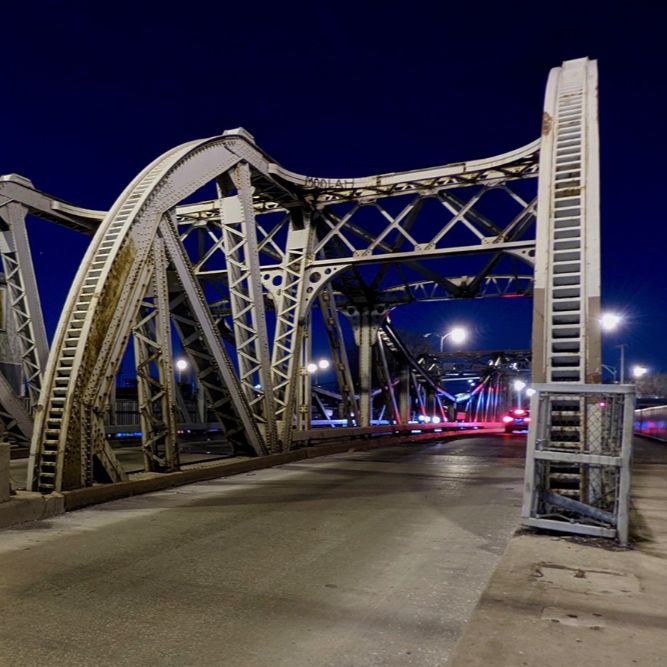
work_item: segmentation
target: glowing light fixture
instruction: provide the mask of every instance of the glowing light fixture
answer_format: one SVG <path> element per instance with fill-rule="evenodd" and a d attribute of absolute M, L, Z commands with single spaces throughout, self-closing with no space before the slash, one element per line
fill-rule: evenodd
<path fill-rule="evenodd" d="M 600 320 L 603 331 L 614 331 L 618 328 L 621 323 L 623 318 L 619 315 L 615 313 L 603 313 Z"/>
<path fill-rule="evenodd" d="M 448 333 L 454 343 L 461 343 L 465 341 L 467 337 L 467 332 L 464 328 L 460 327 L 455 327 Z"/>

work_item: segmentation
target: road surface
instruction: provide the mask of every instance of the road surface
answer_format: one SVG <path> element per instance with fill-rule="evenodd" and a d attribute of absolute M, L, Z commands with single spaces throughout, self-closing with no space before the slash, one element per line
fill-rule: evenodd
<path fill-rule="evenodd" d="M 68 665 L 294 667 L 436 666 L 444 664 L 518 522 L 525 438 L 514 436 L 469 436 L 436 444 L 414 444 L 321 458 L 109 503 L 0 533 L 0 665 Z"/>

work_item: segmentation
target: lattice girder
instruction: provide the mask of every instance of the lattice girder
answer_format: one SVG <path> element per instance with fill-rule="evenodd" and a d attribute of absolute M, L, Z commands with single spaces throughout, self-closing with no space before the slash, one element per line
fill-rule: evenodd
<path fill-rule="evenodd" d="M 109 368 L 115 365 L 124 350 L 133 320 L 128 324 L 128 313 L 136 314 L 146 286 L 142 285 L 149 253 L 162 215 L 186 196 L 236 164 L 239 158 L 226 149 L 220 138 L 189 143 L 168 152 L 148 167 L 132 182 L 109 212 L 92 241 L 68 297 L 55 339 L 47 370 L 35 426 L 29 471 L 36 487 L 45 491 L 77 487 L 90 482 L 85 467 L 87 440 L 90 436 L 87 413 L 100 407 L 94 403 L 104 398 L 104 392 L 96 390 L 109 379 Z M 56 472 L 46 474 L 43 465 L 47 459 Z"/>
<path fill-rule="evenodd" d="M 42 382 L 42 376 L 48 356 L 48 344 L 26 228 L 25 220 L 27 208 L 19 203 L 10 201 L 4 203 L 0 200 L 0 219 L 3 224 L 0 233 L 0 251 L 8 292 L 8 308 L 14 320 L 14 329 L 20 351 L 24 381 L 28 400 L 28 411 L 32 412 L 37 404 Z"/>
<path fill-rule="evenodd" d="M 173 471 L 179 468 L 179 454 L 176 439 L 176 391 L 173 373 L 167 261 L 163 239 L 157 237 L 153 244 L 152 258 L 154 267 L 150 290 L 142 302 L 138 319 L 133 329 L 134 351 L 137 377 L 138 409 L 140 416 L 145 471 Z"/>

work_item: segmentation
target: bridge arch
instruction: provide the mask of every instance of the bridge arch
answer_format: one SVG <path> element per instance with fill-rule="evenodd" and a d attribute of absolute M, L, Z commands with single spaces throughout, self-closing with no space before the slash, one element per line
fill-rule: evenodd
<path fill-rule="evenodd" d="M 43 387 L 36 412 L 29 474 L 40 490 L 75 488 L 91 482 L 93 465 L 102 464 L 111 478 L 122 478 L 122 472 L 114 466 L 114 458 L 105 451 L 107 446 L 100 426 L 105 403 L 129 338 L 131 328 L 151 279 L 154 263 L 149 261 L 161 224 L 173 261 L 175 228 L 170 234 L 167 213 L 179 202 L 205 184 L 236 165 L 242 158 L 228 150 L 222 137 L 185 143 L 165 153 L 147 167 L 131 182 L 106 215 L 92 241 L 71 287 L 58 327 L 44 377 Z M 217 345 L 218 370 L 230 393 L 235 395 L 234 408 L 251 447 L 261 454 L 263 447 L 251 414 L 241 397 L 233 370 L 222 346 Z"/>

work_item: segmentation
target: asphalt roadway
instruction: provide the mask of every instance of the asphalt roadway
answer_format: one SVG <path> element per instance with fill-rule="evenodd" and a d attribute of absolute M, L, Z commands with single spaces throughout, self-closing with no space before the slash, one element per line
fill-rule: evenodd
<path fill-rule="evenodd" d="M 436 443 L 404 445 L 310 460 L 108 503 L 0 533 L 0 665 L 135 666 L 315 667 L 416 666 L 444 665 L 519 520 L 525 437 L 515 436 L 468 436 Z"/>

